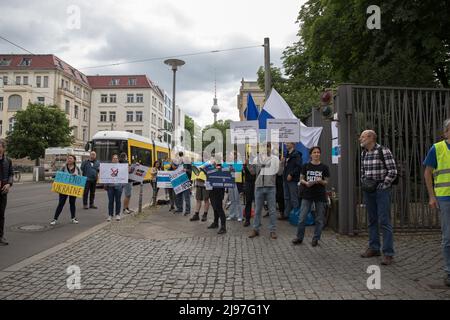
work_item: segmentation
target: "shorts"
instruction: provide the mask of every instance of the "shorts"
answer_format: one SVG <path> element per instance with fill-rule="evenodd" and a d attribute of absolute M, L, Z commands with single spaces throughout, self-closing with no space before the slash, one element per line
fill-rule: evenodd
<path fill-rule="evenodd" d="M 125 197 L 129 198 L 130 196 L 131 198 L 132 188 L 133 184 L 132 183 L 128 183 L 124 185 L 124 193 Z"/>
<path fill-rule="evenodd" d="M 209 190 L 206 190 L 206 187 L 197 186 L 196 189 L 196 194 L 195 196 L 196 200 L 201 201 L 208 201 L 209 199 Z"/>

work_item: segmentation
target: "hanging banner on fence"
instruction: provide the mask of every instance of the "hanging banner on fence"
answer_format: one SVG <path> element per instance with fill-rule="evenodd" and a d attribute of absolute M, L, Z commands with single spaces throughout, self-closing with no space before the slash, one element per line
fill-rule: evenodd
<path fill-rule="evenodd" d="M 172 172 L 170 181 L 174 190 L 175 194 L 178 194 L 182 192 L 191 188 L 191 182 L 188 177 L 186 173 L 183 169 L 184 168 L 180 168 L 175 171 Z"/>
<path fill-rule="evenodd" d="M 295 142 L 300 142 L 300 119 L 267 119 L 267 133 L 268 141 L 273 142 L 292 142 L 297 143 Z"/>
<path fill-rule="evenodd" d="M 337 164 L 339 163 L 340 153 L 340 149 L 338 135 L 338 128 L 337 126 L 338 122 L 336 121 L 332 121 L 331 123 L 332 143 L 332 164 Z"/>
<path fill-rule="evenodd" d="M 104 184 L 117 184 L 121 183 L 123 184 L 128 183 L 128 163 L 101 163 L 100 166 L 99 179 L 99 183 Z"/>
<path fill-rule="evenodd" d="M 171 173 L 174 171 L 158 171 L 157 174 L 157 188 L 167 189 L 172 188 L 172 185 L 170 181 L 171 179 Z"/>
<path fill-rule="evenodd" d="M 218 171 L 208 175 L 207 180 L 208 184 L 213 188 L 234 188 L 235 186 L 234 180 L 231 174 L 230 170 L 224 169 L 222 171 Z"/>
<path fill-rule="evenodd" d="M 130 166 L 129 179 L 132 180 L 139 182 L 143 182 L 147 173 L 150 168 L 142 165 L 140 164 L 134 164 Z"/>
<path fill-rule="evenodd" d="M 73 196 L 80 198 L 83 197 L 84 190 L 86 183 L 87 178 L 83 176 L 78 176 L 70 174 L 66 172 L 61 171 L 57 171 L 56 174 L 55 179 L 52 185 L 52 191 L 58 193 L 66 195 Z"/>
<path fill-rule="evenodd" d="M 253 121 L 234 121 L 230 122 L 230 126 L 231 140 L 232 143 L 241 144 L 257 144 L 258 140 L 258 121 L 257 120 Z"/>

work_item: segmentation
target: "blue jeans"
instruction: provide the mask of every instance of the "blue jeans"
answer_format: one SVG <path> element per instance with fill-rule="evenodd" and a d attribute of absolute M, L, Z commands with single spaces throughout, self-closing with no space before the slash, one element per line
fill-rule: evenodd
<path fill-rule="evenodd" d="M 366 205 L 368 213 L 369 243 L 369 248 L 375 251 L 380 251 L 380 244 L 379 225 L 381 226 L 383 238 L 383 244 L 382 251 L 385 256 L 394 256 L 393 239 L 393 228 L 391 222 L 390 198 L 391 192 L 391 188 L 383 190 L 377 190 L 372 193 L 363 192 L 365 205 Z"/>
<path fill-rule="evenodd" d="M 302 199 L 301 205 L 301 209 L 300 213 L 299 222 L 297 229 L 297 239 L 303 240 L 305 232 L 305 223 L 309 212 L 310 212 L 312 204 L 315 203 L 315 227 L 313 239 L 320 240 L 322 231 L 324 224 L 324 217 L 326 202 L 312 200 Z"/>
<path fill-rule="evenodd" d="M 121 204 L 121 200 L 122 190 L 123 190 L 122 186 L 110 186 L 107 188 L 108 200 L 108 207 L 109 215 L 111 218 L 114 214 L 114 202 L 115 204 L 115 213 L 116 215 L 120 215 Z"/>
<path fill-rule="evenodd" d="M 285 205 L 284 216 L 288 218 L 290 213 L 293 209 L 297 209 L 299 207 L 298 188 L 297 182 L 293 181 L 289 182 L 285 180 L 283 180 L 283 184 L 284 198 Z"/>
<path fill-rule="evenodd" d="M 270 221 L 269 228 L 270 232 L 276 232 L 276 187 L 275 186 L 271 187 L 255 187 L 255 215 L 253 227 L 255 231 L 259 232 L 261 225 L 261 217 L 263 205 L 265 200 L 267 201 L 269 212 L 270 217 Z"/>
<path fill-rule="evenodd" d="M 183 210 L 183 199 L 185 203 L 185 213 L 190 213 L 191 209 L 190 196 L 191 198 L 190 190 L 188 189 L 176 195 L 175 202 L 177 210 L 175 211 L 180 212 L 184 211 Z"/>
<path fill-rule="evenodd" d="M 445 266 L 445 270 L 449 276 L 450 274 L 450 201 L 446 201 L 438 200 L 440 210 L 441 218 L 442 240 L 442 246 Z"/>
<path fill-rule="evenodd" d="M 230 212 L 229 217 L 234 218 L 238 218 L 242 220 L 243 216 L 243 210 L 240 201 L 240 196 L 239 191 L 236 184 L 234 188 L 229 188 L 228 191 L 229 196 L 229 200 L 231 203 L 229 211 Z"/>

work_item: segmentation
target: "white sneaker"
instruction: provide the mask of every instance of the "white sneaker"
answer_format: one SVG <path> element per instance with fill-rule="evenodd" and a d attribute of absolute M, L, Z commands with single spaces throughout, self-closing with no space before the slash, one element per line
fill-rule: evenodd
<path fill-rule="evenodd" d="M 80 222 L 75 218 L 70 221 L 74 224 L 78 224 Z"/>
<path fill-rule="evenodd" d="M 125 208 L 123 210 L 124 215 L 125 214 L 130 214 L 131 212 L 129 209 Z"/>
<path fill-rule="evenodd" d="M 227 217 L 226 220 L 229 221 L 233 219 L 231 217 Z"/>
<path fill-rule="evenodd" d="M 50 222 L 50 226 L 51 224 L 52 226 L 56 225 L 57 221 L 58 220 L 53 220 Z"/>
<path fill-rule="evenodd" d="M 111 216 L 108 216 L 107 221 L 107 222 L 111 222 Z"/>
<path fill-rule="evenodd" d="M 238 220 L 238 222 L 242 222 L 242 218 L 238 218 L 237 222 Z"/>
<path fill-rule="evenodd" d="M 116 217 L 116 221 L 120 221 L 121 219 L 120 215 L 117 215 Z"/>

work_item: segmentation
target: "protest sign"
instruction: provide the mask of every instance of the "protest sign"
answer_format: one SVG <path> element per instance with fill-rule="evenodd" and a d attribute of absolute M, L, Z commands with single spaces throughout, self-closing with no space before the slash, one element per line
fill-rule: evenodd
<path fill-rule="evenodd" d="M 150 168 L 142 165 L 140 164 L 134 164 L 132 165 L 131 166 L 129 175 L 129 179 L 132 180 L 139 182 L 143 182 L 147 173 Z"/>
<path fill-rule="evenodd" d="M 273 142 L 293 142 L 295 143 L 300 141 L 300 119 L 267 119 L 267 131 L 268 141 Z"/>
<path fill-rule="evenodd" d="M 175 171 L 172 172 L 170 181 L 174 190 L 175 194 L 178 194 L 186 190 L 190 189 L 191 185 L 191 183 L 186 173 L 183 169 L 184 168 L 180 168 Z"/>
<path fill-rule="evenodd" d="M 172 185 L 170 181 L 171 173 L 174 171 L 158 171 L 157 174 L 157 188 L 167 189 L 172 188 Z"/>
<path fill-rule="evenodd" d="M 238 144 L 257 144 L 258 140 L 258 121 L 257 120 L 253 121 L 232 121 L 230 124 L 231 142 Z"/>
<path fill-rule="evenodd" d="M 55 192 L 66 195 L 73 196 L 81 198 L 83 196 L 84 190 L 86 183 L 87 178 L 83 176 L 73 175 L 59 170 L 56 174 L 55 179 L 52 185 L 52 191 Z"/>
<path fill-rule="evenodd" d="M 224 169 L 225 170 L 217 171 L 215 172 L 209 175 L 208 174 L 207 180 L 208 184 L 213 188 L 234 188 L 235 186 L 234 179 L 232 178 L 230 170 Z"/>
<path fill-rule="evenodd" d="M 99 183 L 104 184 L 117 184 L 121 183 L 123 184 L 128 183 L 128 163 L 101 163 L 100 166 L 99 179 Z"/>

